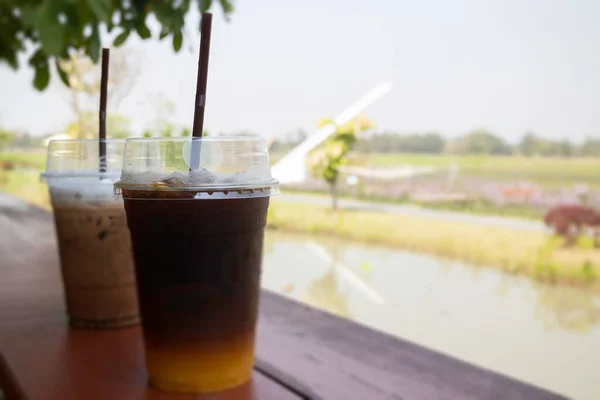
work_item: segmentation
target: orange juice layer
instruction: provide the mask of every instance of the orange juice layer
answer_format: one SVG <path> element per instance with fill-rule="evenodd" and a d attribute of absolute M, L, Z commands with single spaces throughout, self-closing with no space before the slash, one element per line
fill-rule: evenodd
<path fill-rule="evenodd" d="M 232 341 L 214 346 L 197 344 L 172 348 L 157 348 L 150 346 L 146 348 L 146 363 L 150 378 L 150 384 L 158 389 L 172 392 L 195 393 L 202 393 L 218 391 L 241 385 L 250 379 L 254 362 L 254 338 L 242 340 Z"/>

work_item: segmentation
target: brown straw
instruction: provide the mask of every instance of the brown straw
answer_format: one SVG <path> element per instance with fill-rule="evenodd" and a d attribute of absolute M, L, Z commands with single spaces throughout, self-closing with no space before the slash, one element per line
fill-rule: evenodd
<path fill-rule="evenodd" d="M 206 93 L 210 46 L 212 19 L 212 14 L 207 12 L 203 12 L 201 22 L 201 38 L 199 54 L 195 103 L 194 118 L 192 136 L 200 138 L 203 134 L 203 130 L 204 114 L 206 102 Z M 200 143 L 196 144 L 192 141 L 192 148 L 190 160 L 190 170 L 198 169 L 200 162 Z"/>
<path fill-rule="evenodd" d="M 107 48 L 102 48 L 102 67 L 101 78 L 100 97 L 99 120 L 99 172 L 101 173 L 106 172 L 107 167 L 106 162 L 106 113 L 107 93 L 109 58 L 109 54 L 110 50 Z"/>
<path fill-rule="evenodd" d="M 195 107 L 193 129 L 193 137 L 201 137 L 203 132 L 204 113 L 206 102 L 206 95 L 207 79 L 210 47 L 212 18 L 212 14 L 206 12 L 202 14 L 201 27 L 201 38 L 199 55 L 197 81 L 197 87 L 195 101 Z"/>

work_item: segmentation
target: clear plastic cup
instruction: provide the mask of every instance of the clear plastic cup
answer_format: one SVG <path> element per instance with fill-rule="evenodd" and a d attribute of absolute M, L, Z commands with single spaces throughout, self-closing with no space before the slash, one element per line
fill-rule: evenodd
<path fill-rule="evenodd" d="M 48 184 L 54 216 L 68 316 L 71 326 L 92 329 L 110 329 L 139 324 L 136 286 L 129 230 L 126 223 L 125 212 L 122 199 L 114 197 L 113 185 L 120 175 L 125 140 L 106 140 L 102 142 L 106 149 L 106 156 L 100 165 L 99 154 L 99 140 L 54 140 L 49 143 L 46 171 L 41 176 Z M 104 172 L 99 173 L 101 166 Z"/>
<path fill-rule="evenodd" d="M 194 393 L 202 393 L 222 390 L 242 384 L 250 379 L 254 360 L 254 345 L 260 287 L 263 239 L 270 196 L 278 192 L 278 182 L 272 178 L 266 142 L 261 138 L 238 137 L 205 138 L 156 138 L 127 140 L 121 180 L 115 184 L 115 191 L 124 198 L 128 224 L 131 231 L 145 344 L 146 363 L 151 385 L 161 390 Z"/>

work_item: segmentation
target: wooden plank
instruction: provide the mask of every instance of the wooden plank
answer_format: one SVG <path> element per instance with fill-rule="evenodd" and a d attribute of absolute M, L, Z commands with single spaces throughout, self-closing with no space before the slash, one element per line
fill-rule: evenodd
<path fill-rule="evenodd" d="M 564 397 L 458 360 L 403 340 L 398 339 L 355 323 L 289 300 L 275 294 L 263 291 L 258 336 L 257 356 L 264 369 L 302 388 L 309 388 L 314 398 L 333 399 L 463 399 L 557 400 Z"/>
<path fill-rule="evenodd" d="M 63 314 L 65 309 L 56 245 L 52 214 L 13 197 L 0 193 L 0 318 L 5 319 L 30 318 L 51 314 Z M 22 295 L 28 293 L 32 295 Z"/>
<path fill-rule="evenodd" d="M 105 332 L 98 332 L 68 329 L 53 225 L 51 214 L 0 193 L 0 306 L 0 385 L 7 399 L 155 399 L 164 400 L 173 398 L 222 400 L 247 399 L 299 400 L 303 398 L 256 371 L 251 382 L 241 387 L 221 393 L 202 396 L 183 396 L 164 393 L 148 387 L 144 369 L 141 332 L 139 327 Z"/>
<path fill-rule="evenodd" d="M 0 334 L 0 348 L 14 378 L 0 377 L 0 383 L 4 381 L 17 381 L 11 387 L 20 387 L 27 399 L 134 399 L 163 400 L 181 397 L 155 390 L 149 387 L 143 365 L 143 348 L 140 327 L 101 332 L 69 329 L 65 316 L 52 318 L 17 321 L 3 325 Z M 260 373 L 255 371 L 252 382 L 232 390 L 201 396 L 183 396 L 183 398 L 208 400 L 260 399 L 285 400 L 298 400 L 303 399 Z"/>
<path fill-rule="evenodd" d="M 257 362 L 258 369 L 282 384 L 264 379 L 278 388 L 284 386 L 315 399 L 497 399 L 562 399 L 562 397 L 379 332 L 286 299 L 266 291 L 261 298 L 261 314 L 258 333 Z M 54 377 L 68 380 L 64 374 L 74 377 L 90 368 L 101 376 L 115 378 L 118 385 L 126 386 L 124 379 L 113 376 L 106 363 L 78 369 L 61 362 L 78 358 L 77 354 L 88 354 L 88 361 L 102 356 L 103 352 L 131 351 L 132 346 L 140 346 L 139 342 L 110 340 L 111 333 L 102 333 L 104 339 L 93 346 L 103 350 L 98 354 L 72 347 L 70 340 L 85 344 L 92 337 L 99 337 L 97 333 L 65 330 L 61 295 L 55 244 L 49 214 L 28 209 L 22 205 L 7 207 L 0 194 L 0 264 L 2 276 L 9 276 L 0 282 L 0 352 L 4 352 L 10 365 L 16 363 L 18 379 L 40 363 L 26 364 L 15 349 L 26 350 L 26 345 L 17 345 L 28 336 L 14 333 L 28 326 L 30 331 L 45 332 L 61 352 L 51 358 L 53 368 L 64 373 Z M 138 353 L 128 353 L 132 382 L 144 381 Z M 12 266 L 4 260 L 8 250 L 14 255 L 12 263 L 17 263 L 30 271 L 14 271 L 3 273 Z M 45 232 L 41 241 L 32 242 L 33 237 L 38 238 L 38 232 Z M 255 378 L 255 385 L 261 389 L 263 378 Z M 12 234 L 8 236 L 6 226 L 11 226 Z M 58 326 L 62 327 L 63 335 L 57 334 Z M 3 301 L 10 301 L 10 306 L 2 306 Z M 40 328 L 39 321 L 44 321 L 44 328 Z M 87 365 L 82 356 L 80 365 Z M 22 300 L 26 306 L 18 306 Z M 40 352 L 47 347 L 38 347 Z M 4 331 L 13 333 L 6 336 Z"/>
<path fill-rule="evenodd" d="M 5 399 L 9 400 L 16 399 L 18 400 L 26 398 L 24 393 L 18 383 L 2 354 L 0 354 L 0 388 L 2 395 L 0 395 L 0 399 Z"/>

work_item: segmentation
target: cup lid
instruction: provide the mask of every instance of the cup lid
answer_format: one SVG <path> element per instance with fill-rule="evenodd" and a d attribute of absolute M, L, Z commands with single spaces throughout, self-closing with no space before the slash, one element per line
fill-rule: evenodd
<path fill-rule="evenodd" d="M 68 139 L 64 140 L 51 140 L 48 145 L 46 169 L 41 175 L 42 179 L 56 178 L 81 177 L 97 177 L 118 178 L 121 172 L 125 139 Z M 105 155 L 101 158 L 100 155 L 100 146 L 104 148 Z"/>
<path fill-rule="evenodd" d="M 191 191 L 204 192 L 252 192 L 256 190 L 275 194 L 278 190 L 279 182 L 272 177 L 267 144 L 263 137 L 226 136 L 220 137 L 143 138 L 127 139 L 120 180 L 115 185 L 117 195 L 121 189 L 138 190 Z"/>

